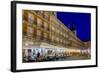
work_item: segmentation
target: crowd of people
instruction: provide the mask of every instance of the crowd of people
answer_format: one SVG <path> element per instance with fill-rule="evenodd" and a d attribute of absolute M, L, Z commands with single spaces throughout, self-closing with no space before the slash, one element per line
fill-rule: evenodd
<path fill-rule="evenodd" d="M 47 49 L 49 48 L 45 49 L 41 48 L 36 48 L 38 49 L 23 49 L 23 62 L 37 62 L 50 61 L 56 61 L 62 58 L 66 58 L 72 56 L 81 56 L 90 57 L 90 54 L 86 53 L 74 52 L 67 52 L 63 50 Z"/>

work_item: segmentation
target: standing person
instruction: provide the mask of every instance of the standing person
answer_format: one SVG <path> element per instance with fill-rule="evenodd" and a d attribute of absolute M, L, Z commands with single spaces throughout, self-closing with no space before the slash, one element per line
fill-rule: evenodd
<path fill-rule="evenodd" d="M 39 62 L 40 55 L 39 51 L 37 54 L 37 58 Z"/>
<path fill-rule="evenodd" d="M 31 58 L 32 54 L 31 53 L 31 49 L 28 49 L 28 61 L 31 62 Z"/>
<path fill-rule="evenodd" d="M 34 48 L 32 54 L 32 60 L 35 61 L 36 61 L 35 52 Z"/>
<path fill-rule="evenodd" d="M 39 54 L 39 49 L 36 49 L 36 62 L 40 61 L 39 60 L 40 52 Z"/>

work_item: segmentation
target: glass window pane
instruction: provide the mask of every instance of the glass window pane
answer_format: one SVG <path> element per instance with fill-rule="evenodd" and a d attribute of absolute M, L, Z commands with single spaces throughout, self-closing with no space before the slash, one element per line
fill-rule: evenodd
<path fill-rule="evenodd" d="M 42 21 L 39 17 L 37 20 L 37 24 L 39 28 L 40 27 L 42 26 Z"/>
<path fill-rule="evenodd" d="M 28 15 L 28 22 L 31 24 L 35 23 L 34 22 L 34 15 L 30 13 Z"/>

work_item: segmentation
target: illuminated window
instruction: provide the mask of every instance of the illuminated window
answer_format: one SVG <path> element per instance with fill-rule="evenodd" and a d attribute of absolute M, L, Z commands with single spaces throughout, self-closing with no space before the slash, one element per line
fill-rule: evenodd
<path fill-rule="evenodd" d="M 43 16 L 43 11 L 36 11 L 36 12 L 39 16 Z"/>
<path fill-rule="evenodd" d="M 52 36 L 52 41 L 54 41 L 54 36 Z"/>
<path fill-rule="evenodd" d="M 52 27 L 52 31 L 54 31 L 54 27 Z"/>
<path fill-rule="evenodd" d="M 41 39 L 42 35 L 41 37 L 42 34 L 40 30 L 37 30 L 37 38 L 40 39 Z"/>
<path fill-rule="evenodd" d="M 44 23 L 44 28 L 47 29 L 48 29 L 48 25 L 45 21 Z"/>
<path fill-rule="evenodd" d="M 57 38 L 57 41 L 59 41 L 59 38 Z"/>
<path fill-rule="evenodd" d="M 24 10 L 22 11 L 23 15 L 23 20 L 28 21 L 28 12 Z"/>
<path fill-rule="evenodd" d="M 44 38 L 47 38 L 47 33 L 44 33 Z"/>
<path fill-rule="evenodd" d="M 49 15 L 48 12 L 46 12 L 44 13 L 44 17 L 47 21 L 49 19 Z"/>
<path fill-rule="evenodd" d="M 27 27 L 27 34 L 28 36 L 32 36 L 33 30 L 33 28 L 31 27 Z"/>
<path fill-rule="evenodd" d="M 30 13 L 28 15 L 28 20 L 29 24 L 33 24 L 34 22 L 34 15 Z"/>
<path fill-rule="evenodd" d="M 42 21 L 39 17 L 37 20 L 37 24 L 39 28 L 40 27 L 42 26 Z"/>
<path fill-rule="evenodd" d="M 54 12 L 52 12 L 52 15 L 56 16 L 56 13 Z"/>
<path fill-rule="evenodd" d="M 52 31 L 55 31 L 56 29 L 55 24 L 52 24 Z"/>
<path fill-rule="evenodd" d="M 28 55 L 28 50 L 27 49 L 23 49 L 23 57 L 27 57 Z"/>
<path fill-rule="evenodd" d="M 57 28 L 56 32 L 59 33 L 59 30 Z"/>

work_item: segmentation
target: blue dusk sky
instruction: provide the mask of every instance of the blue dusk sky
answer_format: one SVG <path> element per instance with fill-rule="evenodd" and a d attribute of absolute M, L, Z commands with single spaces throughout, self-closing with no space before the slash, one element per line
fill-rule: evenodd
<path fill-rule="evenodd" d="M 70 27 L 70 31 L 72 29 L 72 25 L 74 22 L 74 26 L 76 30 L 77 34 L 77 36 L 80 40 L 85 41 L 90 41 L 91 39 L 91 14 L 89 13 L 82 13 L 68 12 L 57 12 L 57 17 L 63 24 L 64 22 L 64 25 L 68 27 L 69 29 Z"/>

